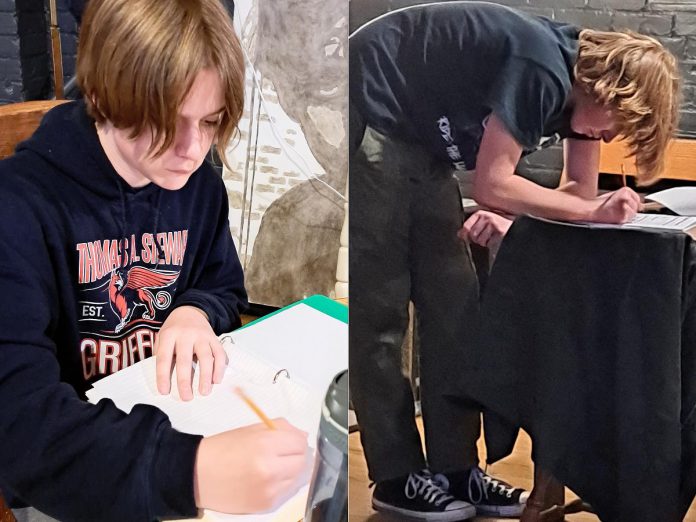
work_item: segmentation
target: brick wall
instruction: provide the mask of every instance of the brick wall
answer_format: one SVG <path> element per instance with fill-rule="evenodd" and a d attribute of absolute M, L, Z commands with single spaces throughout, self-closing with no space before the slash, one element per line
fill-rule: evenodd
<path fill-rule="evenodd" d="M 0 0 L 0 104 L 27 100 L 44 99 L 50 95 L 51 87 L 46 18 L 43 0 Z"/>
<path fill-rule="evenodd" d="M 43 0 L 0 0 L 0 104 L 38 99 L 48 99 L 54 95 L 52 69 L 49 25 L 48 3 Z M 60 29 L 63 60 L 64 84 L 74 76 L 77 50 L 77 34 L 78 30 L 76 20 L 68 9 L 69 0 L 57 0 L 58 20 Z"/>
<path fill-rule="evenodd" d="M 14 0 L 0 0 L 0 104 L 22 100 L 22 83 L 19 38 L 17 26 L 16 8 Z"/>
<path fill-rule="evenodd" d="M 630 29 L 654 36 L 667 46 L 680 61 L 683 80 L 683 101 L 679 131 L 680 136 L 696 138 L 696 0 L 661 1 L 647 0 L 490 0 L 496 3 L 511 6 L 535 14 L 593 29 L 604 30 Z M 554 185 L 562 165 L 562 151 L 560 146 L 530 155 L 521 162 L 519 171 L 545 184 Z M 350 31 L 381 13 L 411 5 L 429 2 L 414 0 L 350 0 Z"/>

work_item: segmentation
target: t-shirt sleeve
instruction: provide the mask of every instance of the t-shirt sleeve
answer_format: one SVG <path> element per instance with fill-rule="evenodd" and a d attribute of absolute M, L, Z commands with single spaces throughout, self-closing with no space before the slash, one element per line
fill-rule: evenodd
<path fill-rule="evenodd" d="M 529 60 L 514 57 L 507 62 L 496 79 L 496 84 L 489 99 L 489 104 L 493 113 L 502 121 L 510 133 L 524 149 L 535 148 L 544 134 L 544 125 L 554 115 L 562 110 L 568 89 L 564 87 L 562 80 L 547 69 Z"/>

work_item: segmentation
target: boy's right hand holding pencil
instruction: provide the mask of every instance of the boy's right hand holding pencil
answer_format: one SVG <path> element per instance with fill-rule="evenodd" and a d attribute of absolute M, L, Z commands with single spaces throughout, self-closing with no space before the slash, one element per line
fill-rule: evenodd
<path fill-rule="evenodd" d="M 602 223 L 610 223 L 615 224 L 624 223 L 632 219 L 640 209 L 641 203 L 639 195 L 629 187 L 623 187 L 615 191 L 607 193 L 595 198 L 597 205 L 592 215 L 591 221 Z"/>
<path fill-rule="evenodd" d="M 199 445 L 194 472 L 194 493 L 197 506 L 227 513 L 251 513 L 270 510 L 299 486 L 298 479 L 307 469 L 307 456 L 308 446 L 307 433 L 292 426 L 284 419 L 272 419 L 272 428 L 263 422 L 204 438 Z"/>

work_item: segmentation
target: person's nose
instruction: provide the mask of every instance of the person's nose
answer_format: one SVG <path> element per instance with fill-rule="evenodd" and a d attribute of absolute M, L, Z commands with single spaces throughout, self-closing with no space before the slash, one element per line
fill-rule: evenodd
<path fill-rule="evenodd" d="M 196 124 L 187 124 L 185 125 L 180 125 L 177 131 L 175 143 L 175 149 L 176 155 L 183 159 L 197 161 L 201 155 L 201 151 L 204 146 L 204 133 Z"/>

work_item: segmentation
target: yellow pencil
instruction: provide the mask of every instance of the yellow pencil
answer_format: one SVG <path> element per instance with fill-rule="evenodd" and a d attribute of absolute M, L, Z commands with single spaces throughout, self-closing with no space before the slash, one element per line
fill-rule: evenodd
<path fill-rule="evenodd" d="M 624 165 L 622 162 L 621 167 L 622 179 L 623 183 L 623 187 L 626 187 L 627 185 L 627 180 L 624 167 Z"/>
<path fill-rule="evenodd" d="M 234 388 L 234 392 L 238 395 L 263 422 L 268 428 L 273 430 L 276 429 L 274 424 L 272 420 L 264 413 L 254 401 L 245 394 L 241 387 L 238 386 Z"/>

